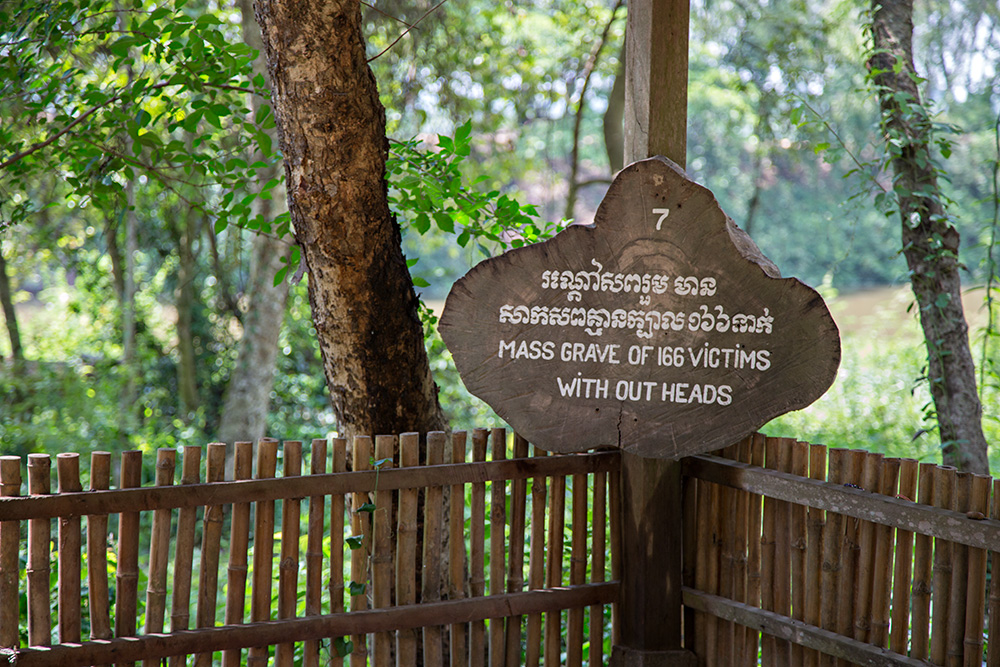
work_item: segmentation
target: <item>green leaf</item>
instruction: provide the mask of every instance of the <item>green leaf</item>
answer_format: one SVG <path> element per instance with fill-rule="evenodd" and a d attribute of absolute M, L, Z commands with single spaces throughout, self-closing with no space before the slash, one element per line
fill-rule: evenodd
<path fill-rule="evenodd" d="M 375 511 L 376 507 L 374 503 L 368 502 L 360 506 L 355 512 L 365 512 L 371 514 Z"/>
<path fill-rule="evenodd" d="M 351 581 L 348 586 L 351 596 L 364 595 L 366 588 L 366 582 L 359 582 Z"/>
<path fill-rule="evenodd" d="M 351 550 L 356 550 L 362 548 L 363 544 L 363 536 L 353 536 L 353 535 L 346 538 L 345 541 L 348 546 Z"/>
<path fill-rule="evenodd" d="M 288 271 L 288 265 L 285 265 L 278 270 L 275 275 L 273 284 L 275 287 L 283 282 Z"/>
<path fill-rule="evenodd" d="M 412 277 L 412 281 L 415 287 L 426 288 L 430 286 L 430 283 L 424 279 L 420 277 Z"/>
<path fill-rule="evenodd" d="M 333 646 L 338 656 L 342 658 L 352 653 L 354 646 L 352 641 L 343 637 L 334 638 Z"/>

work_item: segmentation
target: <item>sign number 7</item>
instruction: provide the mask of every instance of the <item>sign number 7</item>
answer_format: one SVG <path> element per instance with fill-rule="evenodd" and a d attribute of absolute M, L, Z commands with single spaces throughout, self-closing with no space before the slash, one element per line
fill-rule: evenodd
<path fill-rule="evenodd" d="M 652 211 L 653 214 L 659 214 L 660 216 L 656 223 L 655 228 L 657 231 L 661 231 L 661 226 L 663 222 L 667 217 L 669 215 L 670 209 L 666 208 L 653 208 Z"/>

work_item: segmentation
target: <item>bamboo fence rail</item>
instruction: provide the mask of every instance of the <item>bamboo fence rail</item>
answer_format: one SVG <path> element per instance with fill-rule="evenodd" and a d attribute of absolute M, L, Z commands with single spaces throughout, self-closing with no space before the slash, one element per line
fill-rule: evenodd
<path fill-rule="evenodd" d="M 141 451 L 123 453 L 114 489 L 110 454 L 97 452 L 91 457 L 90 490 L 82 491 L 79 455 L 57 456 L 58 492 L 51 492 L 49 455 L 30 455 L 27 468 L 19 457 L 0 456 L 0 651 L 17 665 L 157 664 L 192 665 L 340 665 L 345 657 L 354 665 L 521 665 L 532 655 L 548 664 L 603 664 L 603 638 L 611 634 L 604 609 L 615 601 L 618 587 L 605 554 L 608 528 L 616 530 L 615 518 L 607 515 L 607 485 L 619 458 L 612 452 L 559 456 L 529 455 L 529 443 L 500 429 L 438 433 L 325 440 L 221 444 L 156 451 L 153 470 L 143 475 Z M 565 504 L 566 478 L 572 479 L 572 504 Z M 571 610 L 568 634 L 562 631 L 565 610 Z M 21 613 L 19 597 L 28 599 L 27 614 Z M 231 451 L 233 466 L 226 476 L 225 461 Z M 548 644 L 540 642 L 544 622 Z M 219 567 L 227 563 L 221 586 Z M 54 595 L 50 582 L 59 574 Z"/>

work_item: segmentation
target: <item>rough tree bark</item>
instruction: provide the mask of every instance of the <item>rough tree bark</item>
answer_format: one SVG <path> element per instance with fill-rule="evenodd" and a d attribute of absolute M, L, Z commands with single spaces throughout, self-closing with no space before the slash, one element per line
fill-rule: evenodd
<path fill-rule="evenodd" d="M 248 309 L 242 319 L 243 336 L 240 340 L 236 363 L 228 385 L 218 433 L 219 441 L 228 442 L 243 440 L 255 441 L 264 436 L 277 362 L 278 344 L 289 288 L 287 279 L 274 286 L 274 277 L 282 265 L 280 259 L 288 248 L 284 242 L 272 236 L 259 234 L 253 240 L 250 280 L 247 290 Z M 254 73 L 266 71 L 259 28 L 255 22 L 251 0 L 239 0 L 244 43 L 261 52 L 254 64 Z M 278 199 L 257 199 L 255 213 L 271 221 L 285 209 Z M 259 174 L 264 183 L 277 175 L 277 167 L 270 167 Z M 255 115 L 262 101 L 254 96 L 250 102 Z"/>
<path fill-rule="evenodd" d="M 975 371 L 968 338 L 968 329 L 962 306 L 958 255 L 960 234 L 948 221 L 934 165 L 930 153 L 930 121 L 921 103 L 912 54 L 913 16 L 912 0 L 879 0 L 872 3 L 874 49 L 868 63 L 878 90 L 884 130 L 891 149 L 896 191 L 902 224 L 902 244 L 918 306 L 928 354 L 928 376 L 942 442 L 944 463 L 978 473 L 988 473 L 987 445 L 982 430 L 982 408 L 976 389 Z"/>
<path fill-rule="evenodd" d="M 23 362 L 23 351 L 21 343 L 18 323 L 12 299 L 12 293 L 6 263 L 4 258 L 2 245 L 0 245 L 0 302 L 4 315 L 11 348 L 11 358 L 16 362 Z"/>
<path fill-rule="evenodd" d="M 366 56 L 361 27 L 361 4 L 354 0 L 331 0 L 316 3 L 303 0 L 258 0 L 256 10 L 265 46 L 275 115 L 285 167 L 289 207 L 295 232 L 307 269 L 310 300 L 332 403 L 343 435 L 439 430 L 446 426 L 429 368 L 414 290 L 400 246 L 400 230 L 388 208 L 384 166 L 389 146 L 385 134 L 385 115 Z"/>

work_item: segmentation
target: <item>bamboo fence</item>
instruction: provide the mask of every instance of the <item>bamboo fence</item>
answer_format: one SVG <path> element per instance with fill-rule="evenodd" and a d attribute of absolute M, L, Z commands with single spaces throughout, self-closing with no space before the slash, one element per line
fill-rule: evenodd
<path fill-rule="evenodd" d="M 58 490 L 52 491 L 49 455 L 29 455 L 25 479 L 19 457 L 0 456 L 0 650 L 17 665 L 173 665 L 343 665 L 506 665 L 603 664 L 616 583 L 605 549 L 616 520 L 607 514 L 607 486 L 619 463 L 614 451 L 560 456 L 530 455 L 528 442 L 501 429 L 462 432 L 315 440 L 305 447 L 298 441 L 222 444 L 157 451 L 152 470 L 144 470 L 140 451 L 124 452 L 118 466 L 118 487 L 112 487 L 112 456 L 98 451 L 91 456 L 89 491 L 83 491 L 78 454 L 57 455 Z M 226 479 L 226 454 L 234 461 Z"/>
<path fill-rule="evenodd" d="M 223 444 L 158 451 L 152 471 L 144 471 L 140 452 L 125 452 L 116 467 L 107 452 L 93 452 L 86 480 L 77 454 L 57 455 L 54 486 L 50 456 L 0 457 L 0 650 L 18 665 L 212 665 L 446 665 L 605 665 L 618 636 L 612 613 L 620 579 L 620 462 L 616 451 L 550 457 L 502 429 L 325 440 Z M 1000 554 L 1000 482 L 937 465 L 756 434 L 723 450 L 684 460 L 684 642 L 705 666 L 1000 665 L 1000 577 L 988 578 L 988 563 Z"/>
<path fill-rule="evenodd" d="M 743 442 L 710 455 L 686 458 L 687 541 L 695 540 L 694 563 L 687 566 L 684 595 L 691 630 L 685 638 L 706 666 L 748 666 L 935 665 L 963 667 L 1000 665 L 1000 576 L 987 581 L 988 560 L 1000 552 L 1000 481 L 947 467 L 853 450 L 830 448 L 756 434 Z"/>

